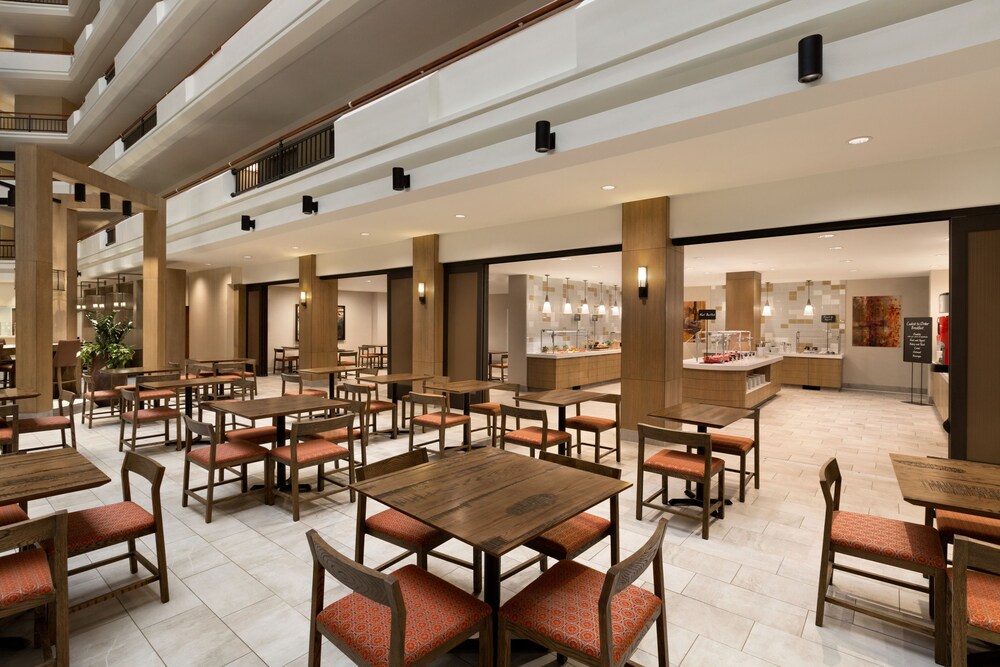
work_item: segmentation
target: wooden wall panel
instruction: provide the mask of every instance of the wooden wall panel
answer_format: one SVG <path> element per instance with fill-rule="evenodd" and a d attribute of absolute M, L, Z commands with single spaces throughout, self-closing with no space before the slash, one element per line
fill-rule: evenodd
<path fill-rule="evenodd" d="M 996 345 L 997 332 L 1000 328 L 1000 306 L 998 302 L 1000 287 L 1000 229 L 972 231 L 968 236 L 967 289 L 968 328 L 967 333 L 967 385 L 965 393 L 966 441 L 966 458 L 969 460 L 1000 464 L 1000 412 L 997 408 L 1000 382 L 1000 347 Z M 961 409 L 957 402 L 953 410 Z"/>
<path fill-rule="evenodd" d="M 444 375 L 444 279 L 443 268 L 439 261 L 439 238 L 436 234 L 413 238 L 413 265 L 412 290 L 413 342 L 412 372 L 434 375 Z M 425 284 L 425 303 L 420 303 L 417 296 L 417 285 L 422 282 Z"/>
<path fill-rule="evenodd" d="M 78 295 L 78 219 L 76 210 L 68 209 L 66 213 L 65 237 L 63 241 L 65 248 L 65 280 L 66 312 L 65 339 L 73 339 L 79 337 L 79 316 L 77 311 Z"/>
<path fill-rule="evenodd" d="M 165 361 L 182 362 L 185 357 L 185 342 L 187 327 L 186 298 L 187 288 L 187 271 L 180 269 L 166 269 L 165 301 Z"/>
<path fill-rule="evenodd" d="M 299 257 L 299 289 L 307 294 L 307 303 L 305 307 L 300 307 L 300 321 L 299 360 L 300 368 L 312 368 L 336 365 L 338 356 L 337 325 L 338 285 L 336 280 L 320 280 L 316 273 L 316 255 L 308 255 Z"/>
<path fill-rule="evenodd" d="M 160 367 L 166 363 L 166 339 L 167 335 L 166 312 L 166 209 L 165 201 L 159 210 L 148 210 L 143 212 L 143 362 L 145 366 Z"/>
<path fill-rule="evenodd" d="M 390 275 L 388 281 L 388 296 L 389 326 L 388 337 L 390 357 L 389 373 L 403 373 L 412 371 L 412 355 L 414 347 L 413 334 L 412 336 L 414 295 L 413 279 L 409 276 L 396 276 Z"/>
<path fill-rule="evenodd" d="M 741 330 L 750 331 L 754 346 L 758 345 L 760 341 L 761 318 L 760 287 L 761 276 L 758 272 L 747 271 L 726 273 L 726 329 L 731 330 Z"/>
<path fill-rule="evenodd" d="M 447 276 L 448 285 L 447 332 L 448 337 L 447 354 L 447 375 L 453 380 L 464 380 L 477 379 L 478 371 L 481 361 L 479 357 L 478 314 L 479 274 L 475 271 L 463 273 L 452 273 Z"/>

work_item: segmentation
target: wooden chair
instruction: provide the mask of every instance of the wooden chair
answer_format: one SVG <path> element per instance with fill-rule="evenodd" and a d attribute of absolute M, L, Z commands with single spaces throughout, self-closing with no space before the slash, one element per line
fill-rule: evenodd
<path fill-rule="evenodd" d="M 300 514 L 300 494 L 299 483 L 300 471 L 305 468 L 317 467 L 316 491 L 309 494 L 314 500 L 344 491 L 349 492 L 351 502 L 355 502 L 355 491 L 348 486 L 355 482 L 355 466 L 353 452 L 353 430 L 354 414 L 349 414 L 330 418 L 298 421 L 292 424 L 289 444 L 271 450 L 270 459 L 273 463 L 286 465 L 289 469 L 290 492 L 275 489 L 273 472 L 270 478 L 272 482 L 269 497 L 276 493 L 291 497 L 293 521 L 298 521 Z M 348 482 L 326 476 L 324 469 L 325 464 L 346 460 Z M 346 428 L 346 447 L 324 440 L 320 433 Z M 330 490 L 324 491 L 326 481 L 334 487 Z"/>
<path fill-rule="evenodd" d="M 1000 519 L 997 519 L 958 512 L 938 509 L 933 512 L 936 519 L 936 526 L 940 536 L 944 552 L 947 557 L 948 545 L 960 536 L 1000 546 Z"/>
<path fill-rule="evenodd" d="M 512 636 L 523 637 L 584 664 L 605 667 L 630 664 L 629 659 L 650 627 L 656 625 L 658 655 L 657 664 L 661 667 L 668 666 L 668 642 L 662 557 L 662 542 L 667 522 L 661 518 L 651 538 L 631 556 L 603 574 L 573 560 L 562 560 L 515 595 L 499 610 L 498 649 L 498 667 L 509 667 L 511 659 L 510 643 Z M 633 584 L 651 564 L 653 569 L 653 592 Z"/>
<path fill-rule="evenodd" d="M 355 562 L 364 564 L 365 539 L 368 535 L 402 548 L 405 552 L 377 566 L 375 570 L 382 571 L 410 556 L 415 554 L 418 567 L 427 570 L 428 555 L 473 570 L 474 594 L 478 595 L 482 588 L 482 559 L 480 550 L 474 550 L 472 563 L 433 550 L 450 539 L 447 534 L 393 509 L 387 509 L 367 517 L 367 496 L 359 494 L 356 518 Z M 385 459 L 357 469 L 356 478 L 360 482 L 427 463 L 429 459 L 426 449 L 418 449 Z"/>
<path fill-rule="evenodd" d="M 379 355 L 375 350 L 374 346 L 366 344 L 359 347 L 359 365 L 365 368 L 377 368 L 378 364 Z"/>
<path fill-rule="evenodd" d="M 566 418 L 566 430 L 576 430 L 577 452 L 578 456 L 582 456 L 582 446 L 594 447 L 594 462 L 598 464 L 603 457 L 615 453 L 616 462 L 621 462 L 621 442 L 619 425 L 621 421 L 621 395 L 609 394 L 593 401 L 595 402 L 610 403 L 615 407 L 615 419 L 581 414 L 581 404 L 576 404 L 576 415 Z M 601 445 L 601 433 L 613 429 L 615 433 L 615 442 L 614 446 Z M 581 432 L 593 433 L 596 440 L 592 443 L 584 442 L 581 437 Z"/>
<path fill-rule="evenodd" d="M 968 663 L 968 641 L 969 637 L 993 644 L 1000 644 L 1000 614 L 997 609 L 1000 598 L 1000 547 L 958 535 L 954 544 L 954 569 L 948 573 L 952 576 L 951 601 L 951 637 L 950 667 L 965 667 Z"/>
<path fill-rule="evenodd" d="M 319 667 L 321 660 L 322 637 L 326 637 L 355 664 L 400 667 L 407 665 L 427 665 L 465 640 L 479 632 L 479 666 L 493 667 L 493 649 L 491 609 L 486 603 L 416 566 L 408 565 L 387 575 L 352 561 L 336 551 L 313 530 L 306 534 L 313 557 L 313 581 L 311 598 L 308 666 Z M 327 572 L 353 592 L 327 606 L 324 602 L 325 576 Z"/>
<path fill-rule="evenodd" d="M 516 398 L 520 390 L 520 385 L 514 384 L 500 383 L 486 391 L 487 402 L 470 404 L 469 409 L 470 414 L 476 414 L 485 415 L 487 422 L 487 426 L 474 429 L 471 432 L 486 429 L 489 435 L 491 446 L 496 447 L 498 443 L 499 433 L 499 421 L 501 413 L 501 404 L 497 401 L 490 400 L 492 391 L 513 391 Z"/>
<path fill-rule="evenodd" d="M 11 350 L 6 348 L 6 341 L 0 338 L 0 381 L 4 388 L 15 386 L 16 361 L 12 356 Z"/>
<path fill-rule="evenodd" d="M 688 516 L 688 512 L 669 505 L 668 478 L 673 477 L 703 485 L 703 495 L 701 508 L 702 538 L 709 539 L 709 527 L 712 514 L 716 511 L 718 519 L 724 519 L 725 509 L 725 465 L 723 460 L 713 456 L 711 437 L 706 433 L 694 433 L 668 429 L 640 423 L 638 427 L 638 471 L 636 489 L 636 520 L 642 520 L 642 507 Z M 646 439 L 702 450 L 700 454 L 678 451 L 665 448 L 645 459 Z M 661 475 L 662 484 L 653 494 L 646 496 L 644 490 L 644 476 L 646 472 Z M 718 476 L 719 495 L 717 499 L 711 498 L 711 483 L 714 476 Z M 661 496 L 662 504 L 652 502 L 657 496 Z"/>
<path fill-rule="evenodd" d="M 281 373 L 281 395 L 286 396 L 296 396 L 301 395 L 327 397 L 327 391 L 322 389 L 305 387 L 301 375 L 289 373 Z"/>
<path fill-rule="evenodd" d="M 88 428 L 93 428 L 93 421 L 95 414 L 99 417 L 116 417 L 121 397 L 119 389 L 96 389 L 95 380 L 91 374 L 83 373 L 81 377 L 81 385 L 82 389 L 81 396 L 82 403 L 81 418 L 81 424 L 87 423 Z M 107 407 L 102 408 L 99 403 L 108 403 Z"/>
<path fill-rule="evenodd" d="M 19 450 L 19 418 L 18 420 L 19 409 L 16 404 L 9 404 L 7 405 L 0 405 L 0 454 L 16 454 Z"/>
<path fill-rule="evenodd" d="M 358 365 L 359 360 L 358 358 L 358 350 L 338 350 L 338 365 Z"/>
<path fill-rule="evenodd" d="M 286 366 L 285 351 L 285 347 L 273 347 L 272 372 L 275 373 L 285 372 L 287 370 Z"/>
<path fill-rule="evenodd" d="M 272 504 L 268 493 L 272 486 L 271 476 L 274 469 L 268 460 L 269 450 L 256 444 L 235 440 L 220 443 L 219 432 L 211 424 L 200 422 L 185 415 L 186 439 L 183 484 L 182 506 L 187 507 L 189 497 L 205 505 L 205 523 L 211 523 L 214 504 L 238 498 L 249 491 L 248 464 L 264 462 L 265 484 L 265 503 Z M 190 469 L 193 464 L 207 471 L 207 482 L 204 486 L 190 487 Z M 215 490 L 218 486 L 240 482 L 242 493 L 220 498 L 215 498 Z M 192 449 L 195 435 L 208 442 L 208 446 Z M 224 479 L 225 470 L 236 476 Z M 205 496 L 200 496 L 199 491 L 205 491 Z"/>
<path fill-rule="evenodd" d="M 568 448 L 571 443 L 571 437 L 569 433 L 549 428 L 546 409 L 532 409 L 505 405 L 501 405 L 500 448 L 505 449 L 505 444 L 515 444 L 529 447 L 531 456 L 535 458 L 535 450 L 546 451 L 548 447 L 564 445 Z M 542 426 L 533 426 L 521 427 L 520 419 L 539 422 Z M 509 417 L 517 420 L 517 429 L 507 430 L 507 421 Z"/>
<path fill-rule="evenodd" d="M 119 451 L 123 451 L 127 442 L 133 453 L 138 446 L 166 445 L 170 443 L 169 427 L 172 420 L 175 424 L 175 442 L 178 450 L 182 448 L 181 431 L 181 411 L 175 407 L 161 406 L 140 409 L 139 393 L 123 388 L 121 392 L 123 405 L 120 414 Z M 138 430 L 141 425 L 163 422 L 163 439 L 159 440 L 157 435 L 138 436 Z M 157 438 L 155 442 L 139 445 L 137 441 L 152 438 Z M 131 438 L 126 438 L 125 431 L 127 423 L 131 427 Z"/>
<path fill-rule="evenodd" d="M 127 552 L 69 570 L 70 576 L 128 558 L 132 574 L 137 574 L 139 562 L 148 570 L 150 576 L 128 582 L 108 592 L 74 605 L 70 608 L 71 612 L 94 605 L 143 586 L 159 582 L 161 603 L 169 602 L 168 576 L 160 495 L 160 491 L 165 469 L 163 465 L 149 458 L 126 450 L 121 470 L 123 501 L 68 513 L 68 554 L 70 558 L 127 542 Z M 130 473 L 137 474 L 150 482 L 151 513 L 131 500 Z M 136 549 L 138 539 L 147 535 L 155 535 L 156 561 L 155 565 Z"/>
<path fill-rule="evenodd" d="M 352 448 L 355 443 L 359 444 L 361 464 L 367 466 L 368 426 L 368 416 L 364 411 L 364 404 L 358 400 L 348 399 L 350 404 L 347 408 L 345 415 L 351 416 L 356 420 L 358 425 L 354 426 L 354 421 L 351 422 L 351 427 L 342 427 L 320 433 L 314 436 L 336 444 L 349 444 Z M 356 464 L 359 457 L 355 454 L 354 459 Z"/>
<path fill-rule="evenodd" d="M 42 664 L 63 667 L 69 666 L 69 620 L 67 570 L 67 515 L 65 509 L 47 516 L 0 527 L 0 553 L 21 549 L 0 557 L 0 618 L 18 615 L 35 608 L 36 636 L 43 639 L 43 649 L 46 659 L 51 655 L 51 644 L 55 644 L 55 658 Z M 37 548 L 36 544 L 48 544 L 49 549 Z M 43 622 L 46 627 L 46 632 L 38 632 Z"/>
<path fill-rule="evenodd" d="M 439 446 L 439 453 L 444 454 L 447 429 L 455 427 L 463 427 L 463 449 L 468 451 L 471 447 L 471 416 L 450 411 L 447 396 L 414 392 L 410 392 L 408 399 L 411 413 L 409 435 L 409 451 L 418 448 L 424 448 L 436 442 Z M 414 439 L 417 426 L 438 429 L 438 438 L 427 442 L 415 443 Z M 437 411 L 417 415 L 415 409 L 419 406 L 435 406 Z"/>
<path fill-rule="evenodd" d="M 299 347 L 286 347 L 283 348 L 284 360 L 284 365 L 283 372 L 297 372 L 299 365 Z"/>
<path fill-rule="evenodd" d="M 146 382 L 180 380 L 180 372 L 157 374 L 148 374 L 138 378 L 135 385 L 123 385 L 115 388 L 121 392 L 128 390 L 136 394 L 139 401 L 143 403 L 153 402 L 158 406 L 161 400 L 168 408 L 172 400 L 177 407 L 179 403 L 179 393 L 174 389 L 141 389 L 139 385 Z M 122 410 L 132 407 L 126 403 L 122 406 Z"/>
<path fill-rule="evenodd" d="M 31 448 L 31 451 L 60 447 L 72 446 L 73 450 L 77 448 L 75 433 L 74 406 L 77 395 L 63 389 L 59 394 L 58 405 L 58 414 L 18 419 L 18 429 L 20 434 L 54 431 L 60 431 L 61 443 L 57 445 L 47 445 Z M 68 444 L 66 435 L 67 429 L 70 434 L 70 441 Z"/>
<path fill-rule="evenodd" d="M 509 366 L 508 358 L 508 354 L 505 353 L 500 355 L 500 362 L 493 362 L 491 355 L 489 366 L 489 380 L 497 379 L 501 382 L 506 382 L 506 373 Z M 494 371 L 499 371 L 499 379 L 495 376 Z"/>
<path fill-rule="evenodd" d="M 53 356 L 53 362 L 56 378 L 53 384 L 58 395 L 69 386 L 74 394 L 78 390 L 77 380 L 74 376 L 78 365 L 78 354 L 82 347 L 82 342 L 78 340 L 62 340 L 57 342 L 55 352 Z"/>
<path fill-rule="evenodd" d="M 342 395 L 349 400 L 359 401 L 363 412 L 365 425 L 373 433 L 377 433 L 377 420 L 379 413 L 391 412 L 391 425 L 390 438 L 394 439 L 398 436 L 397 417 L 397 405 L 390 401 L 383 401 L 378 399 L 377 389 L 373 391 L 372 386 L 345 382 L 341 387 Z M 367 445 L 367 438 L 364 444 Z"/>
<path fill-rule="evenodd" d="M 716 432 L 710 434 L 714 453 L 739 457 L 740 465 L 738 469 L 726 468 L 728 472 L 737 472 L 740 476 L 739 493 L 738 498 L 740 502 L 745 502 L 745 488 L 752 478 L 755 490 L 760 488 L 760 452 L 759 448 L 760 438 L 760 409 L 756 408 L 746 419 L 751 419 L 754 423 L 754 434 L 752 438 Z M 746 459 L 752 450 L 754 457 L 754 469 L 749 473 L 746 468 Z M 687 484 L 688 490 L 691 484 Z M 689 453 L 692 448 L 688 447 Z"/>
<path fill-rule="evenodd" d="M 840 510 L 842 479 L 837 460 L 833 457 L 820 467 L 819 480 L 826 507 L 815 624 L 822 627 L 826 603 L 830 603 L 926 634 L 928 630 L 923 626 L 907 619 L 843 599 L 830 596 L 828 590 L 832 583 L 834 571 L 841 571 L 929 594 L 934 623 L 935 657 L 938 664 L 944 664 L 947 656 L 947 624 L 945 559 L 938 532 L 929 526 L 865 514 Z M 836 553 L 891 566 L 925 575 L 930 581 L 929 586 L 922 586 L 834 562 Z"/>

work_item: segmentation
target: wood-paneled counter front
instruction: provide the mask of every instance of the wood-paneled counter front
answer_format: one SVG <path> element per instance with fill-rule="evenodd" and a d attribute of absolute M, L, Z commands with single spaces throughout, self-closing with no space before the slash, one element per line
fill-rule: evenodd
<path fill-rule="evenodd" d="M 621 379 L 621 350 L 600 350 L 596 351 L 557 353 L 527 354 L 527 385 L 533 388 L 556 389 L 570 388 L 615 381 Z"/>
<path fill-rule="evenodd" d="M 684 401 L 741 408 L 754 408 L 779 392 L 782 382 L 777 378 L 782 361 L 782 356 L 757 356 L 742 360 L 721 364 L 708 364 L 685 360 L 683 367 L 683 386 L 682 393 Z M 755 375 L 763 375 L 763 383 L 750 384 L 748 377 Z"/>
<path fill-rule="evenodd" d="M 780 368 L 780 383 L 785 384 L 832 388 L 840 389 L 842 385 L 843 361 L 843 355 L 811 354 L 797 354 L 787 353 L 783 355 L 784 360 Z"/>

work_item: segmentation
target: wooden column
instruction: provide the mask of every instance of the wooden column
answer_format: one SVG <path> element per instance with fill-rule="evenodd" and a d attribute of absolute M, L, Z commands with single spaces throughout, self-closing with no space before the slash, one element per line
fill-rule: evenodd
<path fill-rule="evenodd" d="M 16 150 L 16 167 L 17 181 L 15 217 L 15 244 L 18 252 L 15 267 L 15 294 L 18 318 L 16 339 L 17 387 L 42 392 L 38 398 L 20 401 L 19 407 L 22 414 L 40 413 L 50 410 L 53 372 L 52 362 L 53 318 L 52 308 L 34 306 L 52 303 L 53 235 L 52 171 L 49 154 L 32 145 L 19 145 Z"/>
<path fill-rule="evenodd" d="M 167 286 L 166 265 L 166 202 L 162 200 L 159 209 L 143 211 L 143 365 L 149 367 L 163 366 L 167 360 L 166 349 L 167 328 L 166 323 L 167 304 L 166 291 Z"/>
<path fill-rule="evenodd" d="M 185 351 L 185 345 L 187 332 L 186 311 L 187 271 L 180 269 L 167 269 L 165 273 L 166 279 L 165 301 L 166 299 L 164 336 L 165 340 L 165 361 L 172 362 L 182 362 L 186 356 Z"/>
<path fill-rule="evenodd" d="M 53 322 L 53 341 L 64 340 L 70 338 L 67 334 L 68 314 L 67 291 L 56 290 L 57 271 L 61 272 L 59 276 L 65 278 L 67 270 L 67 220 L 69 211 L 61 204 L 52 203 L 53 223 L 52 229 L 53 241 L 53 268 L 52 279 L 53 285 L 52 300 Z"/>
<path fill-rule="evenodd" d="M 245 284 L 233 284 L 232 287 L 234 291 L 233 298 L 234 303 L 233 308 L 233 319 L 234 323 L 233 338 L 233 343 L 234 357 L 248 357 L 246 334 L 247 330 L 247 292 Z M 251 350 L 250 356 L 256 357 L 256 350 Z M 258 371 L 262 373 L 265 369 Z"/>
<path fill-rule="evenodd" d="M 622 215 L 622 368 L 622 415 L 623 427 L 630 430 L 636 429 L 638 423 L 647 420 L 649 412 L 681 401 L 682 362 L 683 274 L 683 247 L 672 245 L 669 226 L 669 198 L 662 197 L 623 204 Z M 648 297 L 641 300 L 638 294 L 638 267 L 647 267 Z"/>
<path fill-rule="evenodd" d="M 76 210 L 70 209 L 66 211 L 65 242 L 65 263 L 66 277 L 65 281 L 66 309 L 65 339 L 74 339 L 79 337 L 79 316 L 77 311 L 78 297 L 78 279 L 77 275 L 78 265 L 78 219 Z"/>
<path fill-rule="evenodd" d="M 444 375 L 444 279 L 443 268 L 439 261 L 439 235 L 427 235 L 413 238 L 413 349 L 412 372 L 420 374 Z M 425 303 L 419 303 L 418 287 L 421 282 L 425 284 Z"/>
<path fill-rule="evenodd" d="M 322 367 L 336 365 L 337 359 L 337 322 L 338 288 L 336 280 L 320 280 L 316 274 L 316 255 L 307 255 L 299 258 L 299 290 L 306 293 L 306 306 L 300 305 L 300 315 L 299 364 L 300 368 Z"/>
<path fill-rule="evenodd" d="M 751 271 L 726 273 L 726 330 L 745 330 L 751 332 L 754 347 L 760 344 L 760 319 L 761 275 L 757 272 Z"/>

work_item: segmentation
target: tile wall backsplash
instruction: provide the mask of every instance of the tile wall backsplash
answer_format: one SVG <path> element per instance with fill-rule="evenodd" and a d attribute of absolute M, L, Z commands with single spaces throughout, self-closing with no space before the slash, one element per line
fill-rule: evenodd
<path fill-rule="evenodd" d="M 541 329 L 563 331 L 555 335 L 555 345 L 574 347 L 578 345 L 582 348 L 588 340 L 594 341 L 621 340 L 621 317 L 610 315 L 615 301 L 613 285 L 605 285 L 603 298 L 607 314 L 592 320 L 601 302 L 601 288 L 599 284 L 587 282 L 587 292 L 590 315 L 582 315 L 579 322 L 575 321 L 573 314 L 563 314 L 564 302 L 569 298 L 574 314 L 578 313 L 583 300 L 584 284 L 582 280 L 571 280 L 567 283 L 565 279 L 549 278 L 548 295 L 553 311 L 548 314 L 542 313 L 542 307 L 545 297 L 545 276 L 527 276 L 527 350 L 529 354 L 541 352 L 541 346 L 552 346 L 552 335 L 546 332 L 542 341 Z M 621 304 L 620 293 L 617 303 Z"/>
<path fill-rule="evenodd" d="M 803 314 L 807 299 L 807 287 L 805 283 L 772 283 L 769 299 L 772 310 L 772 316 L 762 318 L 762 336 L 766 342 L 777 345 L 780 351 L 801 351 L 808 345 L 822 349 L 827 347 L 827 332 L 829 327 L 829 347 L 836 352 L 841 352 L 846 324 L 847 302 L 845 281 L 817 281 L 812 284 L 811 299 L 815 314 L 810 318 Z M 835 315 L 838 321 L 832 325 L 821 322 L 821 315 Z M 761 299 L 763 305 L 768 299 L 762 286 Z"/>

